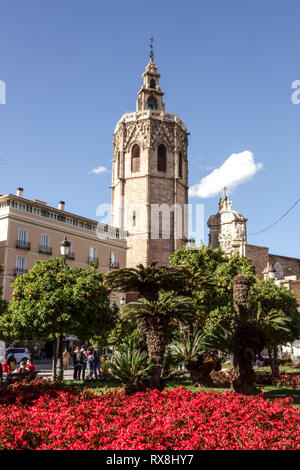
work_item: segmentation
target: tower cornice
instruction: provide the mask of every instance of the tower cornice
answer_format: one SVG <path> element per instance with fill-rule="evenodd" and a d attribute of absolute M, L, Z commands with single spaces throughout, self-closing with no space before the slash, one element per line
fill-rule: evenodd
<path fill-rule="evenodd" d="M 167 122 L 175 123 L 185 132 L 187 132 L 186 126 L 183 122 L 177 115 L 173 113 L 169 113 L 153 110 L 145 110 L 129 113 L 124 114 L 119 121 L 118 121 L 114 131 L 114 135 L 118 131 L 121 125 L 131 122 L 136 121 L 141 121 L 147 119 L 152 119 L 169 123 Z"/>

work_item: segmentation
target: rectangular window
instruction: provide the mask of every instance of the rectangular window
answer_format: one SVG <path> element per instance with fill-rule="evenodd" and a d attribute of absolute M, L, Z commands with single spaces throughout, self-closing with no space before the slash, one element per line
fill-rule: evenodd
<path fill-rule="evenodd" d="M 96 260 L 96 248 L 94 247 L 90 247 L 89 250 L 89 258 L 90 262 L 95 262 Z"/>
<path fill-rule="evenodd" d="M 70 244 L 68 256 L 68 259 L 74 260 L 75 258 L 75 253 L 73 251 L 73 247 L 71 242 Z"/>
<path fill-rule="evenodd" d="M 25 257 L 18 256 L 16 262 L 16 272 L 21 274 L 25 272 Z"/>
<path fill-rule="evenodd" d="M 42 235 L 41 238 L 41 247 L 47 249 L 48 249 L 49 245 L 49 236 L 47 235 Z"/>
<path fill-rule="evenodd" d="M 113 268 L 118 268 L 118 262 L 117 253 L 115 252 L 111 252 L 110 255 L 110 267 Z"/>
<path fill-rule="evenodd" d="M 19 229 L 18 236 L 18 243 L 23 246 L 26 246 L 27 242 L 27 237 L 28 231 L 23 229 Z"/>

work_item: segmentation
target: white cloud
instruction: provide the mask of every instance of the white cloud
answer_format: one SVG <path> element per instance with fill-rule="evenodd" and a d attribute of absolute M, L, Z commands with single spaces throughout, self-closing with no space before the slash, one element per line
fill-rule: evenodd
<path fill-rule="evenodd" d="M 98 166 L 100 167 L 94 168 L 89 172 L 95 174 L 99 174 L 103 173 L 107 171 L 107 168 L 103 166 Z"/>
<path fill-rule="evenodd" d="M 256 163 L 253 153 L 249 151 L 243 151 L 243 152 L 231 154 L 220 167 L 214 170 L 208 175 L 201 179 L 199 183 L 192 186 L 189 191 L 190 197 L 208 198 L 218 195 L 226 185 L 231 191 L 239 185 L 247 181 L 259 171 L 262 167 L 262 163 Z"/>

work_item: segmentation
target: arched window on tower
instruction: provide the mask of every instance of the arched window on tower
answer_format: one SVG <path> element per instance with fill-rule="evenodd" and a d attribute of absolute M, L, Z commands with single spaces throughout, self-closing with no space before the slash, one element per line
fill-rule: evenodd
<path fill-rule="evenodd" d="M 150 84 L 150 88 L 154 89 L 156 86 L 155 80 L 153 79 L 151 79 Z"/>
<path fill-rule="evenodd" d="M 156 110 L 157 108 L 157 102 L 155 98 L 154 97 L 150 97 L 147 102 L 147 109 L 149 109 Z"/>
<path fill-rule="evenodd" d="M 132 148 L 131 166 L 131 170 L 132 172 L 136 172 L 140 171 L 140 149 L 139 145 L 135 144 Z"/>
<path fill-rule="evenodd" d="M 160 144 L 158 148 L 158 153 L 157 166 L 157 170 L 160 171 L 166 171 L 166 147 L 162 144 Z"/>
<path fill-rule="evenodd" d="M 180 150 L 179 154 L 178 167 L 178 174 L 181 179 L 182 177 L 182 168 L 183 162 L 182 157 L 182 153 Z"/>

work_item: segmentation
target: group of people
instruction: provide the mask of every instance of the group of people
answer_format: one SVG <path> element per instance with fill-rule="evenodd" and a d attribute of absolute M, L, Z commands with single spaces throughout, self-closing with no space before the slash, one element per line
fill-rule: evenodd
<path fill-rule="evenodd" d="M 100 378 L 101 374 L 101 356 L 99 350 L 95 348 L 89 346 L 86 348 L 77 346 L 73 353 L 73 360 L 74 372 L 73 376 L 74 380 L 85 380 L 86 369 L 88 372 L 87 378 Z"/>
<path fill-rule="evenodd" d="M 28 375 L 35 372 L 35 367 L 31 360 L 29 358 L 20 362 L 19 368 L 17 368 L 17 364 L 16 359 L 14 355 L 10 355 L 5 361 L 3 364 L 0 364 L 0 379 L 2 382 L 3 378 L 3 374 L 6 374 L 7 379 L 11 374 L 17 374 Z"/>

